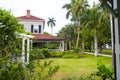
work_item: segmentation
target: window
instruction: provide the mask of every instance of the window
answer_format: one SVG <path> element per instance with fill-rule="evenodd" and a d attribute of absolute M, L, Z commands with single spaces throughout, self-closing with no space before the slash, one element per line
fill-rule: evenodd
<path fill-rule="evenodd" d="M 34 29 L 34 33 L 38 33 L 38 29 Z"/>
<path fill-rule="evenodd" d="M 31 31 L 33 34 L 34 25 L 31 25 Z"/>
<path fill-rule="evenodd" d="M 39 33 L 41 33 L 41 25 L 39 25 Z"/>

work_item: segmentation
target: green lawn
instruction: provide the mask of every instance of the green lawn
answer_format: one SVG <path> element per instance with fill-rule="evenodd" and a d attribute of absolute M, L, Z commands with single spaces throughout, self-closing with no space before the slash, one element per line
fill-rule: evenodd
<path fill-rule="evenodd" d="M 86 74 L 91 74 L 89 73 L 93 72 L 97 70 L 96 68 L 97 64 L 96 66 L 98 60 L 99 60 L 105 64 L 111 64 L 112 63 L 112 59 L 109 57 L 97 56 L 99 57 L 94 57 L 94 55 L 86 54 L 81 54 L 79 59 L 70 59 L 56 58 L 42 59 L 41 62 L 48 61 L 52 60 L 53 62 L 52 66 L 53 65 L 59 65 L 60 67 L 60 69 L 59 70 L 53 78 L 53 80 L 61 80 L 61 78 L 68 76 L 78 76 Z"/>

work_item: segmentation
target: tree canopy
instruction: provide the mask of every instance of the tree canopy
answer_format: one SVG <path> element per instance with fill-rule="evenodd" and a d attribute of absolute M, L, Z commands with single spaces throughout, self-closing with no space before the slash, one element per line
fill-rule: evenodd
<path fill-rule="evenodd" d="M 23 27 L 23 25 L 19 24 L 17 18 L 12 15 L 10 11 L 7 11 L 0 8 L 0 23 L 1 25 L 0 26 L 3 26 L 4 24 L 4 27 L 0 27 L 0 52 L 4 55 L 5 55 L 13 51 L 14 48 L 14 52 L 17 45 L 18 41 L 17 43 L 16 32 L 24 32 Z"/>

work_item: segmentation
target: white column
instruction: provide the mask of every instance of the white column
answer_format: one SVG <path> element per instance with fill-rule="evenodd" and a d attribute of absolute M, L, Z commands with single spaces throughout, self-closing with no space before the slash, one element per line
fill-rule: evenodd
<path fill-rule="evenodd" d="M 29 63 L 29 57 L 30 45 L 30 41 L 28 37 L 27 42 L 27 63 Z"/>
<path fill-rule="evenodd" d="M 62 41 L 62 51 L 64 51 L 64 41 Z"/>
<path fill-rule="evenodd" d="M 21 57 L 22 63 L 25 63 L 25 38 L 22 38 L 22 53 Z"/>
<path fill-rule="evenodd" d="M 59 45 L 59 50 L 63 49 L 62 48 L 62 42 L 60 42 Z"/>
<path fill-rule="evenodd" d="M 30 50 L 32 50 L 32 40 L 30 40 Z"/>

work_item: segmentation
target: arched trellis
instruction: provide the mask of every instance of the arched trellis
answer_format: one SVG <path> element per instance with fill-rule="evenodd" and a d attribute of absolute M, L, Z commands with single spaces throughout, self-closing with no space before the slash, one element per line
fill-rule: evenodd
<path fill-rule="evenodd" d="M 18 57 L 18 61 L 24 64 L 28 64 L 29 62 L 29 52 L 31 48 L 32 50 L 32 38 L 34 38 L 34 36 L 30 35 L 22 34 L 18 34 L 18 37 L 16 38 L 21 38 L 22 40 L 22 52 L 20 57 Z M 26 52 L 25 50 L 26 47 Z M 26 57 L 26 61 L 25 59 Z M 26 45 L 28 46 L 25 46 Z"/>

